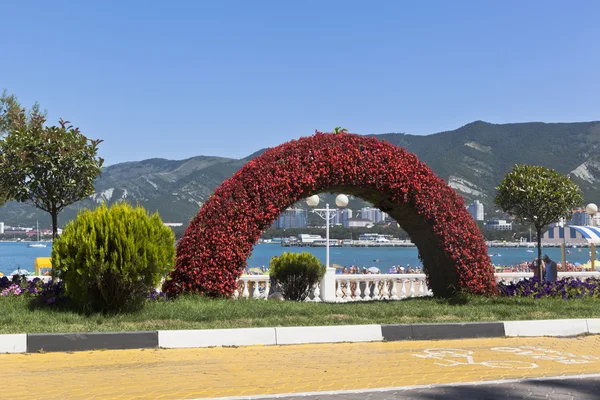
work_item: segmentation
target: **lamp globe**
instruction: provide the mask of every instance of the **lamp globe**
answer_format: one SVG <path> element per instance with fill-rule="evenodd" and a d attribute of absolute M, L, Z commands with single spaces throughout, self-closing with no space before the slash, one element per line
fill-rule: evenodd
<path fill-rule="evenodd" d="M 598 208 L 596 204 L 592 203 L 591 203 L 586 206 L 586 213 L 587 213 L 593 216 L 594 215 L 598 213 Z"/>
<path fill-rule="evenodd" d="M 306 199 L 307 206 L 308 205 L 313 208 L 317 206 L 320 200 L 318 195 L 314 195 L 309 197 Z"/>
<path fill-rule="evenodd" d="M 335 202 L 337 207 L 342 208 L 346 208 L 349 202 L 347 195 L 341 194 L 337 196 Z"/>

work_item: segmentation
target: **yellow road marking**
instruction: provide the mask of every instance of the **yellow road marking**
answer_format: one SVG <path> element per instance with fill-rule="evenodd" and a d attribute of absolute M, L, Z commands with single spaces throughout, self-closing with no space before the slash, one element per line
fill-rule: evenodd
<path fill-rule="evenodd" d="M 61 353 L 0 355 L 0 376 L 4 385 L 0 397 L 14 399 L 72 399 L 99 398 L 174 399 L 274 394 L 409 386 L 598 373 L 600 369 L 600 335 L 575 338 L 512 338 L 374 343 L 352 343 L 284 346 L 258 346 L 234 348 L 131 350 Z"/>

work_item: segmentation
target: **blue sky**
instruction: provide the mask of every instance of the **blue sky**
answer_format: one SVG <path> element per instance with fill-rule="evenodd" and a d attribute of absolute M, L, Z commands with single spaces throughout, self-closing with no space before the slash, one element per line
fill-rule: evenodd
<path fill-rule="evenodd" d="M 585 121 L 600 120 L 600 1 L 561 2 L 557 1 L 310 1 L 222 0 L 218 1 L 13 1 L 0 4 L 0 18 L 3 34 L 0 63 L 0 89 L 5 88 L 29 107 L 35 100 L 48 110 L 49 122 L 55 123 L 60 116 L 71 121 L 91 138 L 101 138 L 100 154 L 109 164 L 155 157 L 181 159 L 198 155 L 214 155 L 241 158 L 263 148 L 340 125 L 360 134 L 398 132 L 423 135 L 453 129 L 478 119 L 496 123 L 535 121 Z"/>

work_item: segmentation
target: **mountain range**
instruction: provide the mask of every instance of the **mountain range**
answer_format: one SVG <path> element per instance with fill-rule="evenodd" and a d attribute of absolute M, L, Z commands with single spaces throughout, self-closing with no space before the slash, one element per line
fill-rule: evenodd
<path fill-rule="evenodd" d="M 600 145 L 600 121 L 571 123 L 545 123 L 539 122 L 500 124 L 475 121 L 457 129 L 424 136 L 396 133 L 368 135 L 404 148 L 415 154 L 462 195 L 467 203 L 477 198 L 485 205 L 488 216 L 494 215 L 493 199 L 495 195 L 495 187 L 514 164 L 533 164 L 552 168 L 571 177 L 583 190 L 586 202 L 597 201 L 600 187 L 600 157 L 597 152 Z M 267 149 L 261 149 L 243 159 L 207 156 L 198 156 L 183 160 L 149 159 L 141 161 L 120 163 L 106 167 L 95 183 L 95 194 L 65 209 L 59 216 L 60 225 L 75 217 L 79 209 L 93 207 L 103 201 L 109 204 L 121 200 L 142 205 L 151 212 L 157 210 L 165 222 L 181 222 L 185 225 L 196 214 L 203 203 L 217 186 L 243 166 L 249 160 L 263 153 Z M 0 220 L 9 225 L 33 226 L 38 219 L 41 227 L 50 227 L 49 214 L 22 203 L 9 202 L 0 211 Z M 365 204 L 359 199 L 353 199 L 349 207 L 356 208 Z"/>

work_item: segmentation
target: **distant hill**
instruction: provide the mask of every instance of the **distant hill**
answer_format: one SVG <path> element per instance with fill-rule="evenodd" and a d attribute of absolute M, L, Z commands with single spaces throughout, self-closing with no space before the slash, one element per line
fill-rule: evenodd
<path fill-rule="evenodd" d="M 586 201 L 600 201 L 598 197 L 600 186 L 600 157 L 597 152 L 600 145 L 600 122 L 562 123 L 537 123 L 492 124 L 478 120 L 455 130 L 424 136 L 394 133 L 369 135 L 407 149 L 414 153 L 461 194 L 467 202 L 478 199 L 486 205 L 486 213 L 491 216 L 494 212 L 493 201 L 496 186 L 513 165 L 525 163 L 546 166 L 568 175 L 582 188 Z M 76 216 L 78 210 L 85 207 L 92 207 L 102 201 L 110 203 L 123 199 L 134 204 L 139 203 L 151 211 L 158 211 L 164 221 L 187 223 L 198 211 L 200 207 L 216 187 L 250 160 L 267 150 L 261 149 L 243 159 L 200 156 L 184 160 L 149 159 L 137 162 L 127 162 L 106 167 L 95 185 L 97 193 L 69 207 L 58 217 L 61 225 Z M 9 203 L 0 210 L 0 220 L 9 225 L 20 224 L 32 227 L 38 219 L 42 227 L 50 227 L 49 215 L 28 205 L 17 203 Z M 349 206 L 357 208 L 365 203 L 355 198 Z"/>

